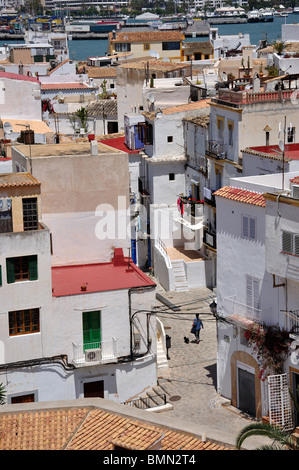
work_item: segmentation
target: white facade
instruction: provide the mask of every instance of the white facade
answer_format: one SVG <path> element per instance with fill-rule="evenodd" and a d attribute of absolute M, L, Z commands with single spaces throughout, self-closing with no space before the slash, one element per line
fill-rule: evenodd
<path fill-rule="evenodd" d="M 41 86 L 37 78 L 31 77 L 24 77 L 17 74 L 12 74 L 4 72 L 0 72 L 0 81 L 2 85 L 0 96 L 0 112 L 1 118 L 36 120 L 42 120 L 41 105 Z"/>
<path fill-rule="evenodd" d="M 268 369 L 263 370 L 263 361 L 245 341 L 244 332 L 253 323 L 269 326 L 276 325 L 290 332 L 293 324 L 284 311 L 294 309 L 297 302 L 296 283 L 299 279 L 297 266 L 293 265 L 293 258 L 281 252 L 281 229 L 298 232 L 295 209 L 278 201 L 283 195 L 281 188 L 281 175 L 273 175 L 231 179 L 232 196 L 228 196 L 223 188 L 216 193 L 217 216 L 217 310 L 220 317 L 218 324 L 218 351 L 217 355 L 218 389 L 220 394 L 230 399 L 233 405 L 258 417 L 267 415 L 269 410 L 267 380 L 267 375 L 272 373 Z M 289 375 L 292 366 L 292 373 L 299 373 L 298 366 L 290 363 L 290 354 L 284 365 L 284 371 Z M 288 276 L 285 262 L 291 259 L 292 269 Z M 286 188 L 290 188 L 291 173 L 286 174 Z M 241 191 L 243 197 L 238 200 L 236 194 L 237 189 Z M 262 197 L 266 192 L 266 200 L 262 205 Z M 243 380 L 248 380 L 246 391 Z M 287 289 L 287 277 L 291 278 Z M 267 195 L 268 192 L 273 195 L 270 199 Z"/>

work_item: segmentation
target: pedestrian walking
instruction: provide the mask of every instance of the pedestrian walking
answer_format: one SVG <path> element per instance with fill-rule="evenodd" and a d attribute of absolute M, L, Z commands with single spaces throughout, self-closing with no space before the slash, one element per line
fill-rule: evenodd
<path fill-rule="evenodd" d="M 199 319 L 199 315 L 197 312 L 196 317 L 193 321 L 191 332 L 192 333 L 194 334 L 196 339 L 196 343 L 198 344 L 200 340 L 200 330 L 204 328 L 203 324 L 200 318 Z"/>

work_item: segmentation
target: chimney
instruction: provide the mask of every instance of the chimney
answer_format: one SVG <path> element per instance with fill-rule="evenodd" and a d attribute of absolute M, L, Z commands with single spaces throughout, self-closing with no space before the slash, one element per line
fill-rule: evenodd
<path fill-rule="evenodd" d="M 92 156 L 94 156 L 98 155 L 98 144 L 97 140 L 92 140 L 90 143 L 90 151 Z"/>

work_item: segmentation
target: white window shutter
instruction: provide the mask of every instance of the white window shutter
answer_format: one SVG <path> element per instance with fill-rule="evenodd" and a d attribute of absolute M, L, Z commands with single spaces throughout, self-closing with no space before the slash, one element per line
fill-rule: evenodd
<path fill-rule="evenodd" d="M 251 307 L 253 306 L 253 278 L 251 275 L 247 275 L 246 278 L 246 304 Z"/>
<path fill-rule="evenodd" d="M 246 216 L 242 216 L 242 226 L 243 238 L 248 238 L 249 234 L 248 227 L 248 217 Z"/>
<path fill-rule="evenodd" d="M 250 234 L 249 238 L 251 239 L 255 239 L 256 237 L 256 223 L 255 225 L 256 220 L 254 218 L 250 218 L 249 220 L 250 230 Z"/>

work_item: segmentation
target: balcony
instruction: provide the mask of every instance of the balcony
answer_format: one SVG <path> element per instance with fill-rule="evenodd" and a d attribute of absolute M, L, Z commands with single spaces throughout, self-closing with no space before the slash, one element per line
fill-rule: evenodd
<path fill-rule="evenodd" d="M 211 140 L 206 143 L 206 156 L 214 158 L 218 160 L 227 158 L 227 152 L 226 152 L 224 143 L 219 141 Z"/>
<path fill-rule="evenodd" d="M 234 296 L 230 296 L 232 297 L 227 297 L 223 299 L 222 308 L 222 313 L 226 316 L 232 317 L 239 318 L 242 325 L 246 324 L 246 321 L 253 321 L 257 323 L 262 324 L 262 310 L 236 301 Z"/>
<path fill-rule="evenodd" d="M 241 91 L 235 91 L 228 89 L 219 89 L 217 97 L 211 99 L 211 103 L 220 104 L 236 108 L 242 108 L 242 107 L 253 103 L 274 102 L 290 101 L 295 90 L 283 90 L 263 92 Z"/>
<path fill-rule="evenodd" d="M 111 338 L 110 340 L 105 340 L 100 342 L 88 343 L 77 344 L 73 342 L 73 362 L 77 365 L 85 366 L 89 365 L 106 363 L 113 362 L 117 359 L 117 344 L 115 338 Z"/>

